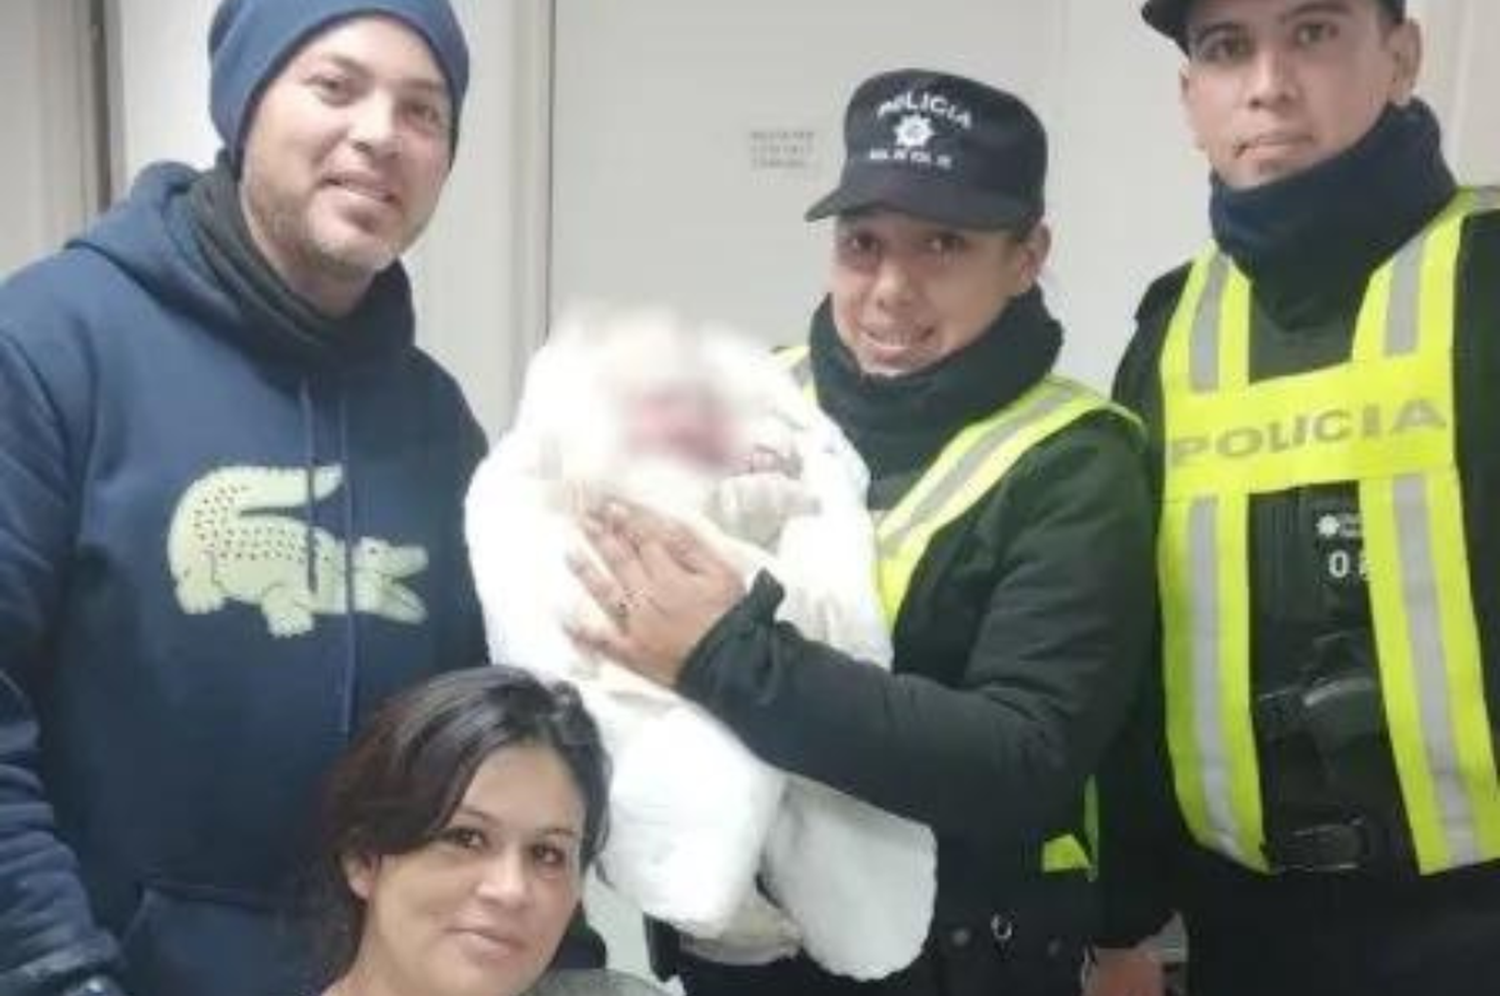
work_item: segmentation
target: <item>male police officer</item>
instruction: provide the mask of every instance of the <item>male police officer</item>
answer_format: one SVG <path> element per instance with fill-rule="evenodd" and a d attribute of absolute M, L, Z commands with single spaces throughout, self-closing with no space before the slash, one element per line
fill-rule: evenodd
<path fill-rule="evenodd" d="M 1149 422 L 1158 496 L 1164 711 L 1154 726 L 1162 777 L 1106 785 L 1104 867 L 1110 896 L 1105 943 L 1133 944 L 1177 908 L 1187 922 L 1193 996 L 1460 993 L 1492 986 L 1500 968 L 1500 782 L 1495 761 L 1500 698 L 1500 433 L 1500 193 L 1457 187 L 1443 160 L 1435 117 L 1414 95 L 1422 38 L 1399 0 L 1150 0 L 1142 15 L 1187 54 L 1180 87 L 1190 126 L 1212 169 L 1212 247 L 1147 291 L 1116 391 Z M 1104 952 L 1091 991 L 1112 996 L 1160 991 L 1160 978 L 1139 954 Z M 1120 823 L 1153 790 L 1172 814 L 1143 849 Z"/>

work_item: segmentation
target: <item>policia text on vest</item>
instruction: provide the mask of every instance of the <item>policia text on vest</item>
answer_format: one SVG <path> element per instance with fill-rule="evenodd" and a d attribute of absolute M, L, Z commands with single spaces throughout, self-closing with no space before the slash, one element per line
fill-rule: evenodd
<path fill-rule="evenodd" d="M 887 620 L 894 627 L 914 575 L 934 537 L 986 495 L 1031 448 L 1085 416 L 1100 411 L 1108 411 L 1139 429 L 1139 421 L 1133 414 L 1066 378 L 1049 375 L 1009 406 L 973 424 L 950 441 L 931 466 L 896 506 L 877 519 L 878 588 Z M 1096 836 L 1093 786 L 1086 791 L 1083 833 L 1059 835 L 1043 845 L 1041 859 L 1043 871 L 1051 874 L 1094 873 L 1086 839 Z M 782 349 L 778 355 L 796 382 L 810 394 L 815 393 L 808 346 L 802 345 Z"/>
<path fill-rule="evenodd" d="M 1325 404 L 1312 411 L 1290 413 L 1270 423 L 1233 426 L 1214 434 L 1202 433 L 1175 436 L 1167 441 L 1169 461 L 1174 472 L 1210 460 L 1247 460 L 1287 452 L 1342 446 L 1354 440 L 1372 441 L 1417 432 L 1444 432 L 1450 425 L 1433 399 L 1413 395 L 1393 402 L 1367 404 L 1357 408 L 1329 408 Z"/>

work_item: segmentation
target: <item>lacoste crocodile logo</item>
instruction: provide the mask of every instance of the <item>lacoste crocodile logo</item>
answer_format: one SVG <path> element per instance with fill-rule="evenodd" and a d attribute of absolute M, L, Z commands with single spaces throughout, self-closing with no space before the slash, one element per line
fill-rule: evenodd
<path fill-rule="evenodd" d="M 377 538 L 361 538 L 346 552 L 345 543 L 324 529 L 308 526 L 301 517 L 309 502 L 316 504 L 338 491 L 344 474 L 340 466 L 323 466 L 313 470 L 311 490 L 304 470 L 257 467 L 227 467 L 212 472 L 187 488 L 174 513 L 168 536 L 168 558 L 179 606 L 188 614 L 199 615 L 222 611 L 231 600 L 259 608 L 272 635 L 281 639 L 311 633 L 318 615 L 341 615 L 355 611 L 414 626 L 427 620 L 426 604 L 404 582 L 426 569 L 429 555 L 421 546 L 398 546 Z"/>

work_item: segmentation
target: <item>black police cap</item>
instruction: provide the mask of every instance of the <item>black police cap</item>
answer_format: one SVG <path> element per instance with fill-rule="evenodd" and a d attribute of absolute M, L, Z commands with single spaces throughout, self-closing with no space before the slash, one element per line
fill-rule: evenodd
<path fill-rule="evenodd" d="M 1154 29 L 1172 39 L 1185 51 L 1187 47 L 1185 33 L 1187 12 L 1196 0 L 1148 0 L 1141 6 L 1141 17 Z M 1398 21 L 1405 19 L 1405 0 L 1379 0 Z"/>
<path fill-rule="evenodd" d="M 944 225 L 980 230 L 1014 229 L 1031 225 L 1043 215 L 1048 142 L 1041 122 L 1020 98 L 970 79 L 929 70 L 905 69 L 877 75 L 859 85 L 850 99 L 843 124 L 846 157 L 838 187 L 806 211 L 808 221 L 882 206 Z"/>

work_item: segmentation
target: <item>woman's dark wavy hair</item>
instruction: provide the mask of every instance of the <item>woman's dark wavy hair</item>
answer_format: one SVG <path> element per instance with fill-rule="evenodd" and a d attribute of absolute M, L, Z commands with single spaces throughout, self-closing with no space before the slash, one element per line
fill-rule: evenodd
<path fill-rule="evenodd" d="M 515 746 L 541 746 L 553 749 L 565 763 L 583 800 L 586 819 L 580 851 L 585 869 L 599 853 L 606 833 L 609 763 L 596 726 L 573 687 L 565 683 L 546 684 L 524 671 L 502 665 L 451 672 L 400 694 L 379 711 L 334 768 L 323 793 L 322 836 L 315 905 L 321 925 L 324 978 L 330 982 L 344 974 L 353 962 L 364 927 L 364 904 L 348 885 L 343 866 L 348 857 L 372 858 L 409 853 L 430 843 L 448 823 L 481 764 L 496 751 Z"/>

